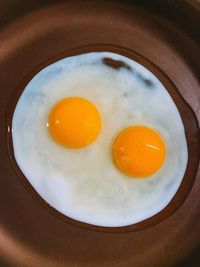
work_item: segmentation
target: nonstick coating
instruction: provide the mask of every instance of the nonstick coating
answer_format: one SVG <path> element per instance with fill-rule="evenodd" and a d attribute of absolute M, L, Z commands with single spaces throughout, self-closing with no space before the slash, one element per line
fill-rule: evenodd
<path fill-rule="evenodd" d="M 14 266 L 49 267 L 53 266 L 82 267 L 108 266 L 117 267 L 171 267 L 186 259 L 193 250 L 197 249 L 200 241 L 200 170 L 198 166 L 200 149 L 199 142 L 200 102 L 199 71 L 200 67 L 199 62 L 200 51 L 198 43 L 199 14 L 197 1 L 156 1 L 152 4 L 148 1 L 37 1 L 28 1 L 10 1 L 2 4 L 0 36 L 0 79 L 1 83 L 0 96 L 0 160 L 1 164 L 0 173 L 0 258 Z M 117 51 L 133 57 L 157 74 L 171 94 L 179 109 L 185 125 L 188 144 L 191 148 L 190 159 L 190 166 L 184 185 L 169 209 L 145 225 L 134 226 L 126 231 L 119 229 L 119 232 L 102 229 L 88 228 L 65 219 L 47 206 L 37 195 L 23 179 L 12 158 L 12 148 L 10 130 L 12 114 L 17 98 L 30 78 L 42 67 L 65 55 L 73 54 L 78 51 L 99 50 Z"/>

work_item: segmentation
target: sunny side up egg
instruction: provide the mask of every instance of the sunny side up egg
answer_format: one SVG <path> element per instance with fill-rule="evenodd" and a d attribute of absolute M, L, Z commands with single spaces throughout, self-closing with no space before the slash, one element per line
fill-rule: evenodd
<path fill-rule="evenodd" d="M 154 215 L 166 207 L 177 191 L 185 173 L 188 157 L 187 144 L 182 121 L 178 109 L 167 91 L 158 79 L 148 70 L 136 62 L 121 55 L 108 52 L 94 52 L 65 58 L 43 69 L 27 85 L 19 99 L 14 112 L 12 123 L 12 131 L 13 145 L 15 158 L 20 168 L 30 183 L 46 202 L 63 214 L 76 220 L 99 226 L 116 227 L 137 223 Z M 110 60 L 124 63 L 116 69 L 107 64 Z"/>

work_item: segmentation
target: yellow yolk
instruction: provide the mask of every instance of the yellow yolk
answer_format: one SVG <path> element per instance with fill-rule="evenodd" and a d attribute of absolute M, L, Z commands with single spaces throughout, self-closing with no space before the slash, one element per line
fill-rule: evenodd
<path fill-rule="evenodd" d="M 166 155 L 165 145 L 158 133 L 151 129 L 147 127 L 141 126 L 133 126 L 125 129 L 119 133 L 114 142 L 113 147 L 113 153 L 114 161 L 117 167 L 123 172 L 130 176 L 137 177 L 145 177 L 151 175 L 160 169 L 164 161 Z"/>
<path fill-rule="evenodd" d="M 67 147 L 72 148 L 81 148 L 89 145 L 96 139 L 101 127 L 101 119 L 98 111 L 96 107 L 89 101 L 83 98 L 77 97 L 71 97 L 62 100 L 56 104 L 50 112 L 49 121 L 48 123 L 50 132 L 54 139 L 59 143 Z"/>

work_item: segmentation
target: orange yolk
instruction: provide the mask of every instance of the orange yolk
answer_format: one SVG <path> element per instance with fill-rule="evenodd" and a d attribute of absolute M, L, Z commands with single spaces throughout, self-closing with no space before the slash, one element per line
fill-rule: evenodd
<path fill-rule="evenodd" d="M 114 161 L 117 167 L 123 172 L 130 176 L 142 178 L 151 175 L 160 169 L 165 159 L 166 153 L 165 145 L 158 133 L 151 129 L 147 127 L 141 126 L 133 126 L 125 129 L 119 133 L 114 142 L 113 147 L 113 155 Z"/>
<path fill-rule="evenodd" d="M 89 145 L 96 139 L 101 127 L 101 119 L 98 111 L 96 107 L 89 101 L 83 98 L 77 97 L 71 97 L 62 100 L 56 104 L 50 112 L 49 121 L 48 123 L 50 132 L 54 139 L 59 143 L 67 147 L 72 148 L 81 148 Z"/>

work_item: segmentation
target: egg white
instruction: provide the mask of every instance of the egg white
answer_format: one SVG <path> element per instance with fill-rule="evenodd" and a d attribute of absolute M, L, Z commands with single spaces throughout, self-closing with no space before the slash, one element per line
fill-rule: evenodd
<path fill-rule="evenodd" d="M 24 174 L 31 184 L 42 198 L 53 207 L 65 215 L 82 222 L 102 226 L 114 227 L 134 224 L 150 217 L 162 210 L 170 201 L 177 191 L 184 176 L 188 158 L 187 144 L 182 121 L 178 109 L 167 91 L 158 79 L 146 68 L 132 60 L 120 55 L 108 52 L 94 52 L 65 58 L 43 69 L 27 85 L 19 99 L 13 115 L 12 126 L 12 135 L 15 159 Z M 113 163 L 112 154 L 112 142 L 122 129 L 132 125 L 144 125 L 152 128 L 160 134 L 165 142 L 167 151 L 165 163 L 160 170 L 150 177 L 142 179 L 131 178 L 119 171 Z M 60 99 L 75 96 L 86 98 L 94 103 L 101 114 L 102 126 L 99 136 L 90 146 L 80 149 L 67 149 L 54 141 L 49 132 L 47 123 L 50 110 Z M 102 63 L 104 57 L 125 62 L 131 68 L 114 69 Z M 146 79 L 151 81 L 150 85 L 145 83 Z"/>

